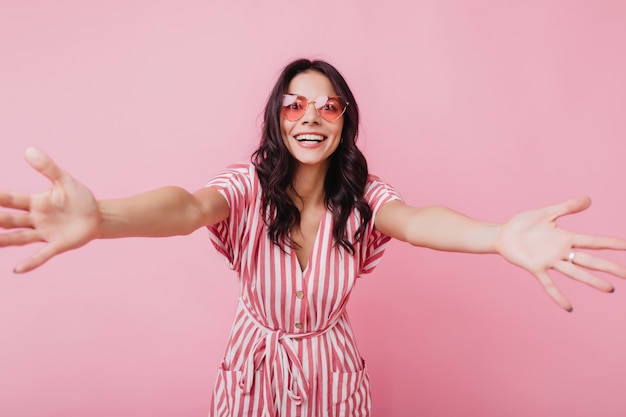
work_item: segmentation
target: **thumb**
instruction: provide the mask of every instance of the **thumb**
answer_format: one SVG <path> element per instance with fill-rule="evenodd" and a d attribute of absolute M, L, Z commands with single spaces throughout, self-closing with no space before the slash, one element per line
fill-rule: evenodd
<path fill-rule="evenodd" d="M 36 170 L 48 178 L 50 181 L 55 182 L 62 180 L 65 174 L 54 162 L 49 156 L 40 150 L 34 147 L 28 147 L 25 152 L 25 158 L 30 165 Z"/>
<path fill-rule="evenodd" d="M 562 216 L 577 213 L 583 211 L 588 208 L 591 204 L 591 199 L 586 196 L 579 196 L 568 200 L 561 203 L 546 207 L 545 209 L 549 214 L 553 220 L 555 220 Z"/>

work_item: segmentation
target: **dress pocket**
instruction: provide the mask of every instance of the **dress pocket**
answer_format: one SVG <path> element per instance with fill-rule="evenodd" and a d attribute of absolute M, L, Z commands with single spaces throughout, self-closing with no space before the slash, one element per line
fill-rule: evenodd
<path fill-rule="evenodd" d="M 367 367 L 363 361 L 361 369 L 354 372 L 331 372 L 331 400 L 334 413 L 330 414 L 334 416 L 354 416 L 369 416 L 369 412 L 371 405 L 369 377 L 367 371 Z"/>
<path fill-rule="evenodd" d="M 242 372 L 229 370 L 225 368 L 224 363 L 222 363 L 219 370 L 214 392 L 212 416 L 218 417 L 225 417 L 252 412 L 260 412 L 263 408 L 263 399 L 261 387 L 263 383 L 262 379 L 264 375 L 259 371 L 255 372 L 253 385 L 249 393 L 245 393 L 239 386 L 242 376 Z"/>

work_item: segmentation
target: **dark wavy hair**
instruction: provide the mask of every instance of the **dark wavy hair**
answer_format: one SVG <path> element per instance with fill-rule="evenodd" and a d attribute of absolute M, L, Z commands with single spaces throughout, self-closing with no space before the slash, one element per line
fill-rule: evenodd
<path fill-rule="evenodd" d="M 372 215 L 371 208 L 363 196 L 368 176 L 368 169 L 366 159 L 356 145 L 359 121 L 359 113 L 356 101 L 344 78 L 335 67 L 326 62 L 318 60 L 299 59 L 288 64 L 283 70 L 270 94 L 265 108 L 261 142 L 258 149 L 252 154 L 252 161 L 256 168 L 262 189 L 263 217 L 266 223 L 270 239 L 277 245 L 285 244 L 291 247 L 297 246 L 290 237 L 289 232 L 293 227 L 300 224 L 300 213 L 289 193 L 294 193 L 293 180 L 295 161 L 284 144 L 281 131 L 281 111 L 283 96 L 287 92 L 289 84 L 296 75 L 309 71 L 315 71 L 324 75 L 329 79 L 338 95 L 344 98 L 349 104 L 343 116 L 342 142 L 331 156 L 324 184 L 326 208 L 333 213 L 333 236 L 336 244 L 354 254 L 354 244 L 346 234 L 348 216 L 354 208 L 360 215 L 360 224 L 353 237 L 354 242 L 361 240 Z"/>

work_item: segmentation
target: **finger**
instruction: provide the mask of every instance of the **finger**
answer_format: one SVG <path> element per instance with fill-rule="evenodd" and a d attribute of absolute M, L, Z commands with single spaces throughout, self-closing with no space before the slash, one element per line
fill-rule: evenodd
<path fill-rule="evenodd" d="M 26 194 L 4 192 L 0 192 L 0 206 L 10 208 L 21 210 L 28 210 L 30 207 L 30 196 Z"/>
<path fill-rule="evenodd" d="M 33 147 L 28 147 L 25 152 L 25 158 L 32 167 L 41 173 L 53 182 L 59 182 L 64 178 L 65 174 L 52 160 L 48 155 L 38 149 Z"/>
<path fill-rule="evenodd" d="M 605 249 L 626 250 L 626 240 L 618 238 L 606 236 L 597 236 L 582 234 L 575 234 L 573 241 L 573 246 L 577 248 L 596 249 Z"/>
<path fill-rule="evenodd" d="M 556 219 L 565 215 L 577 213 L 582 211 L 586 209 L 591 205 L 591 201 L 589 197 L 585 196 L 579 196 L 561 203 L 545 207 L 544 210 L 551 216 L 552 220 L 556 220 Z"/>
<path fill-rule="evenodd" d="M 0 247 L 13 246 L 20 246 L 36 242 L 42 241 L 39 233 L 32 229 L 22 230 L 13 232 L 0 234 Z"/>
<path fill-rule="evenodd" d="M 48 244 L 38 252 L 15 267 L 14 270 L 15 273 L 23 273 L 31 271 L 36 268 L 42 265 L 59 252 L 53 247 L 55 246 Z"/>
<path fill-rule="evenodd" d="M 550 297 L 561 307 L 569 312 L 573 311 L 573 308 L 570 302 L 567 300 L 556 286 L 553 281 L 547 273 L 543 271 L 534 274 Z"/>
<path fill-rule="evenodd" d="M 618 263 L 583 252 L 575 252 L 574 261 L 573 259 L 574 264 L 586 268 L 611 274 L 622 278 L 626 278 L 626 266 L 622 265 Z"/>
<path fill-rule="evenodd" d="M 6 229 L 21 228 L 32 227 L 32 223 L 30 215 L 23 213 L 4 213 L 0 212 L 0 228 Z"/>
<path fill-rule="evenodd" d="M 612 292 L 614 289 L 612 284 L 606 280 L 602 279 L 571 262 L 565 261 L 559 261 L 554 267 L 554 269 L 568 276 L 573 279 L 586 284 L 601 291 L 608 292 Z"/>

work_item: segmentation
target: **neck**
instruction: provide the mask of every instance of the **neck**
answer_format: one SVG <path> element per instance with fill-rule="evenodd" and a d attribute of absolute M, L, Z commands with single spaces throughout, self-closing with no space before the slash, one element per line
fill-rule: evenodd
<path fill-rule="evenodd" d="M 294 201 L 297 206 L 301 205 L 323 205 L 325 196 L 324 183 L 328 167 L 327 165 L 323 166 L 313 166 L 299 165 L 296 169 L 293 181 L 293 187 L 295 192 Z"/>

